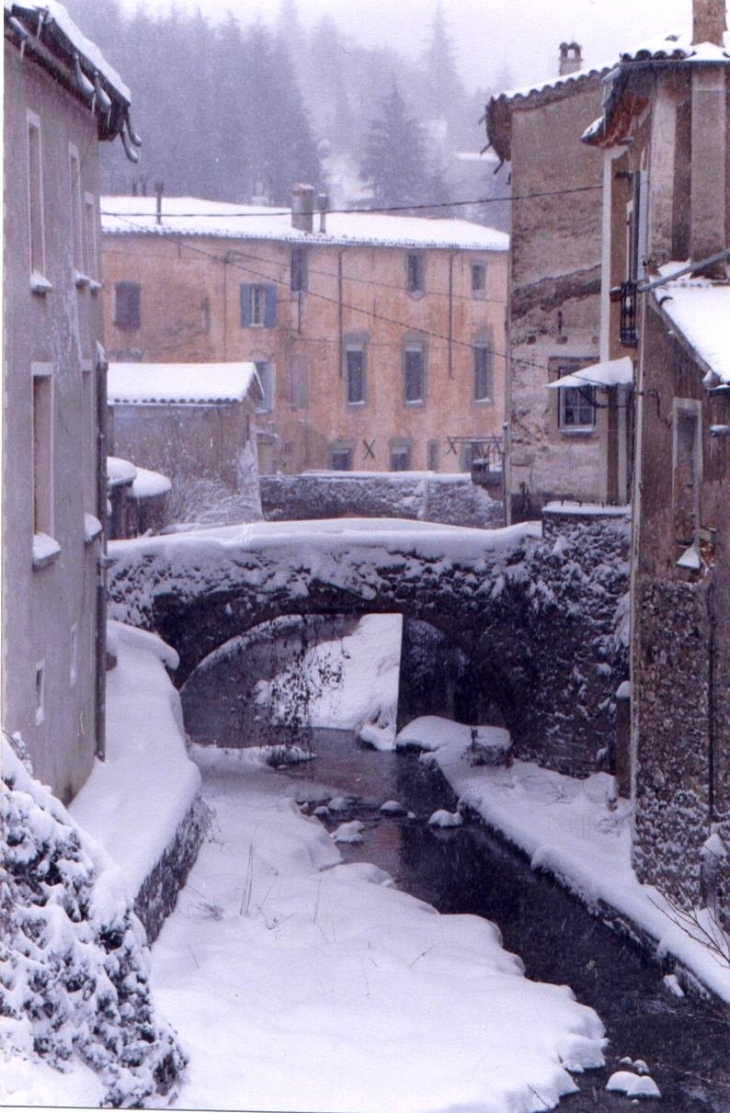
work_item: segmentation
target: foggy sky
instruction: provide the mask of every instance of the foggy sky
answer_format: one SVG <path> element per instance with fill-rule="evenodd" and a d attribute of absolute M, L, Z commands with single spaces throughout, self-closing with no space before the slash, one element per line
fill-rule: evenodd
<path fill-rule="evenodd" d="M 456 49 L 462 78 L 469 89 L 502 83 L 508 75 L 513 87 L 548 79 L 557 73 L 557 48 L 561 41 L 579 41 L 588 67 L 613 61 L 620 49 L 631 48 L 649 37 L 683 30 L 691 25 L 691 0 L 441 0 Z M 309 27 L 327 12 L 335 18 L 342 31 L 367 45 L 388 44 L 413 57 L 419 55 L 427 41 L 437 0 L 297 0 L 302 23 Z M 281 0 L 174 0 L 179 8 L 192 11 L 199 9 L 211 20 L 225 17 L 228 10 L 246 23 L 257 17 L 270 24 L 275 22 Z M 151 13 L 168 9 L 173 0 L 123 0 L 130 10 L 139 6 Z"/>

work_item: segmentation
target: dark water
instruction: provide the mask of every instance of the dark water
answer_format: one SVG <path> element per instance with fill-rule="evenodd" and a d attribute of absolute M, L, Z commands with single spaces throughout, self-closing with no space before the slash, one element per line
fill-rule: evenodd
<path fill-rule="evenodd" d="M 501 928 L 505 947 L 523 957 L 528 978 L 571 985 L 579 1001 L 595 1008 L 604 1022 L 609 1040 L 606 1068 L 575 1077 L 581 1092 L 563 1100 L 559 1108 L 567 1113 L 634 1110 L 638 1102 L 605 1091 L 606 1081 L 624 1056 L 645 1061 L 662 1094 L 662 1102 L 648 1101 L 666 1113 L 728 1113 L 730 1109 L 730 1015 L 696 997 L 675 998 L 662 983 L 662 971 L 627 941 L 618 937 L 548 878 L 534 873 L 525 860 L 475 822 L 449 831 L 429 829 L 426 819 L 438 808 L 455 806 L 453 794 L 440 776 L 424 767 L 416 754 L 377 753 L 358 745 L 348 731 L 313 731 L 315 760 L 280 774 L 289 779 L 320 782 L 358 798 L 349 810 L 326 822 L 331 829 L 345 819 L 360 818 L 366 825 L 364 844 L 339 847 L 347 861 L 368 860 L 389 871 L 400 887 L 447 913 L 472 913 L 494 920 Z M 387 799 L 398 799 L 416 818 L 382 816 L 377 809 Z"/>

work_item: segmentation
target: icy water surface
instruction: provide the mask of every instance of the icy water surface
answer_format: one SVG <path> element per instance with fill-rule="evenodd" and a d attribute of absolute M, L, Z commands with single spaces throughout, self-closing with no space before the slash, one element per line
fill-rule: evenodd
<path fill-rule="evenodd" d="M 524 859 L 476 823 L 450 831 L 429 829 L 427 819 L 436 808 L 454 806 L 455 801 L 442 777 L 423 767 L 416 754 L 377 753 L 359 746 L 348 731 L 314 731 L 315 760 L 281 775 L 289 779 L 320 782 L 359 798 L 350 810 L 329 823 L 330 830 L 345 819 L 360 818 L 366 825 L 364 844 L 340 846 L 345 859 L 371 861 L 390 872 L 400 887 L 447 913 L 473 913 L 498 922 L 507 948 L 522 956 L 528 978 L 571 985 L 579 1001 L 594 1007 L 604 1021 L 609 1039 L 606 1069 L 575 1077 L 581 1092 L 560 1103 L 566 1113 L 635 1110 L 637 1102 L 605 1091 L 605 1083 L 623 1056 L 646 1061 L 663 1097 L 648 1104 L 669 1113 L 728 1113 L 730 1109 L 730 1022 L 715 1007 L 696 998 L 676 999 L 664 986 L 660 970 L 633 947 L 587 913 L 550 879 L 534 873 Z M 395 798 L 416 815 L 415 819 L 384 817 L 377 811 L 383 801 Z"/>

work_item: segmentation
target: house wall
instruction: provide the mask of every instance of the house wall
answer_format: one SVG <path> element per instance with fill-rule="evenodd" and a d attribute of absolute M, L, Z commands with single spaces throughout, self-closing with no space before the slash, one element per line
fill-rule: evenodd
<path fill-rule="evenodd" d="M 253 404 L 247 400 L 220 404 L 192 405 L 156 404 L 152 405 L 118 404 L 109 407 L 109 438 L 115 454 L 172 477 L 173 490 L 170 502 L 174 505 L 185 499 L 186 489 L 208 483 L 240 497 L 239 502 L 257 507 L 260 518 L 260 502 L 253 436 Z"/>
<path fill-rule="evenodd" d="M 293 293 L 290 287 L 291 245 L 272 242 L 251 242 L 210 237 L 180 240 L 151 235 L 123 234 L 104 237 L 105 307 L 108 342 L 112 359 L 204 361 L 249 360 L 272 365 L 272 409 L 262 406 L 257 414 L 260 471 L 295 474 L 308 468 L 331 468 L 333 449 L 350 449 L 352 469 L 389 470 L 394 443 L 410 447 L 409 467 L 455 473 L 465 469 L 464 442 L 501 433 L 504 419 L 506 252 L 424 251 L 425 293 L 407 294 L 405 248 L 307 246 L 307 292 Z M 276 291 L 276 328 L 242 326 L 240 286 L 249 283 L 273 284 Z M 426 355 L 424 402 L 406 403 L 404 395 L 403 347 L 407 340 L 423 342 Z M 122 330 L 114 326 L 114 285 L 127 279 L 141 283 L 141 322 L 138 330 Z M 364 401 L 348 405 L 343 367 L 345 345 L 354 339 L 366 345 L 366 387 Z M 474 401 L 473 341 L 486 340 L 492 348 L 493 392 L 489 401 Z M 471 262 L 486 263 L 488 285 L 482 296 L 471 294 Z"/>
<path fill-rule="evenodd" d="M 566 432 L 559 426 L 560 391 L 548 391 L 545 384 L 574 368 L 599 360 L 602 220 L 602 156 L 580 142 L 581 133 L 601 112 L 601 76 L 595 74 L 571 85 L 515 101 L 512 110 L 511 156 L 513 201 L 512 212 L 509 324 L 511 358 L 509 411 L 510 427 L 507 480 L 512 520 L 537 517 L 542 506 L 556 497 L 596 502 L 609 496 L 605 452 L 607 410 L 598 408 L 593 432 Z"/>
<path fill-rule="evenodd" d="M 702 851 L 705 843 L 715 829 L 730 846 L 730 498 L 730 438 L 710 435 L 709 426 L 730 421 L 730 399 L 709 396 L 702 382 L 703 370 L 675 336 L 659 310 L 648 307 L 644 323 L 643 400 L 641 411 L 640 500 L 634 523 L 637 547 L 634 576 L 632 660 L 633 754 L 635 817 L 634 865 L 641 880 L 656 884 L 686 906 L 697 905 L 702 893 L 711 905 L 717 901 L 726 923 L 730 923 L 730 865 Z M 696 572 L 676 567 L 687 541 L 678 517 L 679 490 L 675 439 L 679 408 L 699 414 L 699 437 L 696 450 L 698 485 L 697 517 L 704 567 Z"/>
<path fill-rule="evenodd" d="M 97 420 L 99 399 L 105 397 L 104 371 L 98 367 L 96 344 L 102 333 L 101 297 L 88 287 L 75 286 L 71 206 L 70 143 L 80 152 L 82 198 L 92 196 L 95 222 L 98 218 L 97 133 L 92 115 L 26 55 L 26 60 L 5 40 L 5 151 L 14 153 L 4 164 L 5 194 L 4 291 L 5 301 L 3 422 L 2 669 L 3 728 L 22 735 L 38 777 L 66 802 L 74 795 L 90 771 L 99 740 L 95 693 L 97 681 L 97 593 L 101 540 L 85 541 L 84 512 L 103 520 L 105 512 L 98 500 Z M 28 111 L 33 113 L 40 126 L 45 252 L 44 275 L 53 285 L 47 294 L 31 293 Z M 34 566 L 34 487 L 48 495 L 41 523 L 61 550 L 45 564 Z M 86 242 L 85 270 L 100 274 L 96 244 Z M 37 393 L 37 424 L 34 449 L 34 389 Z"/>

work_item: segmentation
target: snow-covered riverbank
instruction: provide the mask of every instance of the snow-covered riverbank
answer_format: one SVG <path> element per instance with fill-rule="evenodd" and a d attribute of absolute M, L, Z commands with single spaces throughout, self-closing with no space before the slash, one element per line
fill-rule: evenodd
<path fill-rule="evenodd" d="M 526 981 L 520 960 L 501 949 L 498 928 L 476 917 L 439 915 L 429 906 L 392 888 L 386 873 L 365 864 L 341 865 L 338 849 L 317 820 L 304 818 L 284 790 L 288 783 L 249 752 L 196 748 L 206 798 L 215 810 L 214 827 L 174 911 L 153 950 L 153 986 L 158 1006 L 176 1027 L 191 1060 L 177 1103 L 182 1107 L 281 1110 L 414 1111 L 459 1109 L 493 1113 L 550 1108 L 574 1087 L 568 1070 L 601 1064 L 603 1027 L 593 1011 L 576 1003 L 569 989 Z M 297 782 L 297 795 L 308 797 L 306 782 Z"/>

